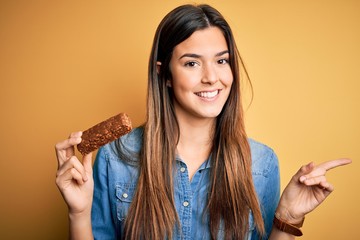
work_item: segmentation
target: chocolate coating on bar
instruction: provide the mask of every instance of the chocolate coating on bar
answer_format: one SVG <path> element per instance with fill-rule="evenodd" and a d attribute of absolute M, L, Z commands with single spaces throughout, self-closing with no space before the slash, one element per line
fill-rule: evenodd
<path fill-rule="evenodd" d="M 82 139 L 81 143 L 77 145 L 77 148 L 81 154 L 85 155 L 93 151 L 106 144 L 115 140 L 131 131 L 132 127 L 130 118 L 125 113 L 121 113 L 114 116 L 84 131 L 82 135 Z"/>

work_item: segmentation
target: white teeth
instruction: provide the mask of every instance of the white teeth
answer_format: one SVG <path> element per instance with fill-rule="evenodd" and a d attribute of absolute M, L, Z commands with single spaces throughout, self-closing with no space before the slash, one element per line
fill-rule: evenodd
<path fill-rule="evenodd" d="M 214 90 L 216 91 L 208 92 L 202 92 L 196 93 L 197 95 L 203 98 L 212 98 L 216 96 L 219 92 L 219 90 Z"/>

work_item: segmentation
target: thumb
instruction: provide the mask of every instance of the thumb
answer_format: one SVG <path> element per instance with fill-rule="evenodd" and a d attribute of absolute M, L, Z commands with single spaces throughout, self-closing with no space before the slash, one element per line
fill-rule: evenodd
<path fill-rule="evenodd" d="M 303 176 L 309 173 L 314 169 L 315 165 L 313 162 L 311 162 L 306 165 L 302 166 L 294 176 L 295 180 L 298 181 L 302 182 L 307 178 Z"/>

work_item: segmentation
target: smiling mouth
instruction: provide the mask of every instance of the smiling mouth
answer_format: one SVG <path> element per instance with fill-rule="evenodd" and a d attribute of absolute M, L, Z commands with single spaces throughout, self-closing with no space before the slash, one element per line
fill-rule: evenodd
<path fill-rule="evenodd" d="M 214 91 L 200 92 L 194 93 L 198 96 L 202 98 L 206 98 L 209 99 L 213 98 L 219 94 L 220 92 L 220 90 L 216 90 Z"/>

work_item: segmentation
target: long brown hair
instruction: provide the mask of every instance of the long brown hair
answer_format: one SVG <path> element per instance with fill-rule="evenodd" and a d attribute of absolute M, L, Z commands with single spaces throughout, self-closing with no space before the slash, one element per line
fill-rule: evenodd
<path fill-rule="evenodd" d="M 194 32 L 211 26 L 218 27 L 223 33 L 228 45 L 230 57 L 229 61 L 233 76 L 233 83 L 229 97 L 221 113 L 217 118 L 211 155 L 211 180 L 208 199 L 207 211 L 209 215 L 209 227 L 212 239 L 216 239 L 222 221 L 225 233 L 225 239 L 242 239 L 246 234 L 248 227 L 248 218 L 251 209 L 257 229 L 260 233 L 264 234 L 264 226 L 259 205 L 253 183 L 251 171 L 251 156 L 249 144 L 245 131 L 240 93 L 240 82 L 239 65 L 244 66 L 237 49 L 231 29 L 221 14 L 213 8 L 207 5 L 183 5 L 168 13 L 158 26 L 154 39 L 149 61 L 148 78 L 147 109 L 147 117 L 144 127 L 143 144 L 139 159 L 139 178 L 136 192 L 125 222 L 125 239 L 157 239 L 172 238 L 174 229 L 179 223 L 174 201 L 173 172 L 175 168 L 175 149 L 179 139 L 179 127 L 174 110 L 172 93 L 166 85 L 166 80 L 172 79 L 169 65 L 174 47 L 189 37 Z M 159 70 L 157 66 L 158 61 L 162 63 Z"/>

